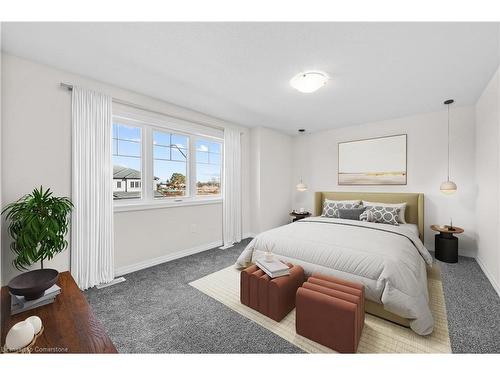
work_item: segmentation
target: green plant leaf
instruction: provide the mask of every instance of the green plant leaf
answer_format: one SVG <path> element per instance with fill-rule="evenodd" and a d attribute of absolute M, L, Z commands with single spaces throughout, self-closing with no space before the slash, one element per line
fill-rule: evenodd
<path fill-rule="evenodd" d="M 18 200 L 7 205 L 0 213 L 5 215 L 8 225 L 8 231 L 13 241 L 10 246 L 12 252 L 16 255 L 13 264 L 18 270 L 26 270 L 28 266 L 45 259 L 51 259 L 58 253 L 66 249 L 68 245 L 65 236 L 69 230 L 71 212 L 74 206 L 68 197 L 54 197 L 49 188 L 45 190 L 41 186 Z"/>

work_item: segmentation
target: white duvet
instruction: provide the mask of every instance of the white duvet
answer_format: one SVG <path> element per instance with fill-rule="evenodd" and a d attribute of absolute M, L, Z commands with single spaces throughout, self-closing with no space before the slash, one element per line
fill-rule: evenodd
<path fill-rule="evenodd" d="M 428 305 L 428 298 L 426 264 L 432 265 L 432 257 L 413 230 L 406 227 L 322 217 L 316 217 L 302 220 L 261 233 L 250 242 L 237 260 L 237 266 L 242 267 L 249 265 L 268 248 L 272 248 L 273 253 L 279 258 L 302 266 L 307 275 L 317 272 L 359 282 L 365 286 L 366 299 L 383 304 L 386 310 L 409 319 L 412 330 L 421 335 L 426 335 L 432 333 L 434 321 Z"/>

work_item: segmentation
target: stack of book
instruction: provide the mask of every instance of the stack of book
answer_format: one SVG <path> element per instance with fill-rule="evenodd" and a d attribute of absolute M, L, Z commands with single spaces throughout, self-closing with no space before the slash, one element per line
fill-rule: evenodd
<path fill-rule="evenodd" d="M 11 293 L 11 315 L 15 315 L 23 312 L 29 310 L 45 305 L 52 303 L 55 301 L 57 295 L 61 293 L 61 289 L 58 285 L 53 285 L 52 287 L 46 290 L 43 296 L 35 300 L 27 300 L 22 296 L 15 295 Z"/>
<path fill-rule="evenodd" d="M 256 260 L 256 265 L 270 277 L 273 278 L 289 275 L 290 274 L 290 270 L 288 266 L 282 262 L 274 258 L 272 261 L 266 261 L 264 258 Z"/>

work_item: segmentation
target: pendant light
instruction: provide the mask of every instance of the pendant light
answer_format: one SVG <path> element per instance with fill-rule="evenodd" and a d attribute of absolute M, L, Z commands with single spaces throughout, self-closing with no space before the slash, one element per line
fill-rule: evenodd
<path fill-rule="evenodd" d="M 450 105 L 455 101 L 451 99 L 444 101 L 445 106 L 446 105 L 447 105 L 448 111 L 448 125 L 447 123 L 448 129 L 447 141 L 448 143 L 448 163 L 447 176 L 447 180 L 441 184 L 440 189 L 442 193 L 449 195 L 455 193 L 457 189 L 457 185 L 452 181 L 450 181 L 450 172 L 449 174 L 450 166 Z"/>
<path fill-rule="evenodd" d="M 302 178 L 303 177 L 300 177 L 300 181 L 296 186 L 297 191 L 302 192 L 307 191 L 308 188 L 306 184 L 303 183 Z M 302 129 L 298 129 L 298 133 L 300 134 L 304 134 L 305 133 L 305 129 L 301 128 Z"/>
<path fill-rule="evenodd" d="M 297 191 L 302 192 L 307 191 L 307 185 L 306 185 L 302 182 L 302 178 L 301 177 L 299 184 L 296 185 L 296 187 Z"/>

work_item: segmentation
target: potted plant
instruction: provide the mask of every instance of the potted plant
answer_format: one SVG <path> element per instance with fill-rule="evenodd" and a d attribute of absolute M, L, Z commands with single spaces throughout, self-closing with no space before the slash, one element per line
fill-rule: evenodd
<path fill-rule="evenodd" d="M 73 205 L 67 197 L 55 197 L 49 189 L 39 189 L 35 188 L 32 193 L 24 196 L 15 202 L 9 204 L 3 209 L 2 214 L 6 214 L 6 219 L 8 223 L 8 231 L 13 240 L 10 247 L 16 256 L 12 264 L 19 270 L 25 270 L 35 263 L 40 262 L 41 269 L 27 272 L 16 277 L 9 282 L 9 289 L 13 294 L 23 296 L 28 300 L 36 299 L 42 296 L 46 290 L 56 283 L 58 275 L 56 270 L 43 268 L 44 259 L 50 259 L 67 248 L 68 243 L 65 237 L 69 229 L 69 220 Z"/>

